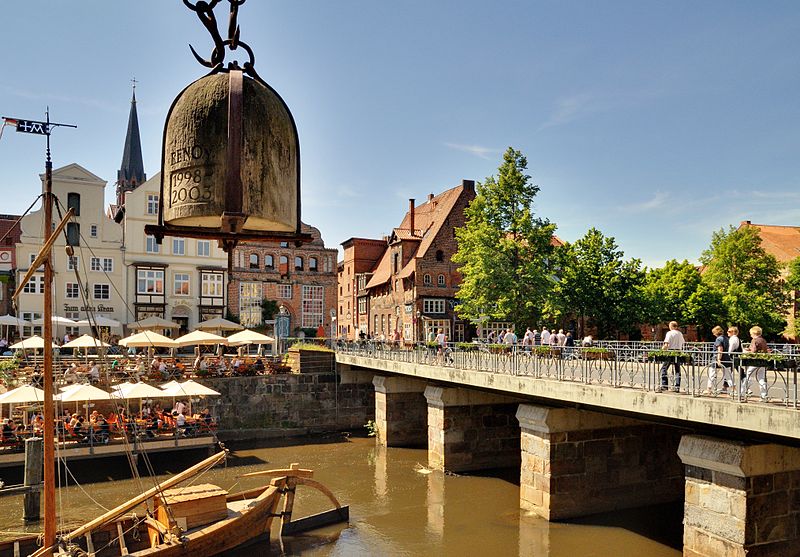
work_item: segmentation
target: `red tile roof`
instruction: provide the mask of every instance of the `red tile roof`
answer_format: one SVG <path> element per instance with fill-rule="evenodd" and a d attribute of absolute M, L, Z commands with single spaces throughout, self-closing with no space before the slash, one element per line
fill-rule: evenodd
<path fill-rule="evenodd" d="M 780 262 L 784 263 L 792 260 L 800 256 L 800 226 L 783 226 L 775 225 L 755 224 L 748 221 L 744 221 L 740 224 L 740 228 L 748 226 L 758 228 L 762 242 L 762 246 L 766 252 L 774 256 Z"/>

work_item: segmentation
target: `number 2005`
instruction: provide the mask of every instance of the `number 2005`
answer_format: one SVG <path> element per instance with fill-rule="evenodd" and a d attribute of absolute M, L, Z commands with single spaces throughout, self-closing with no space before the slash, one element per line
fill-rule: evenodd
<path fill-rule="evenodd" d="M 202 184 L 203 172 L 199 167 L 194 169 L 176 171 L 171 174 L 170 203 L 173 205 L 187 202 L 210 201 L 212 197 L 211 185 L 207 182 Z"/>

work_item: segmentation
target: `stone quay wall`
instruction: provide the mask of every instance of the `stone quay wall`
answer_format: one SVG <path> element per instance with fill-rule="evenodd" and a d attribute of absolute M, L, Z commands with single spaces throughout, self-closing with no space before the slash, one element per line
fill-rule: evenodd
<path fill-rule="evenodd" d="M 219 424 L 218 435 L 221 440 L 252 440 L 276 437 L 283 437 L 362 428 L 366 422 L 375 418 L 374 388 L 371 382 L 353 382 L 333 373 L 301 373 L 227 378 L 203 378 L 202 383 L 222 393 L 220 397 L 207 397 L 194 407 L 207 406 Z"/>

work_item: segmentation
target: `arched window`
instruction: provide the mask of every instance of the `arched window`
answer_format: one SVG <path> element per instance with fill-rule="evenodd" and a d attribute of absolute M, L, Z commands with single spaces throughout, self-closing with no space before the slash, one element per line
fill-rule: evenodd
<path fill-rule="evenodd" d="M 74 216 L 80 216 L 80 194 L 73 192 L 69 192 L 67 195 L 67 208 L 70 209 L 70 208 L 74 210 Z"/>
<path fill-rule="evenodd" d="M 299 256 L 294 257 L 294 262 L 295 270 L 297 271 L 301 271 L 304 269 L 303 262 L 303 258 Z"/>
<path fill-rule="evenodd" d="M 438 285 L 439 287 L 443 287 L 446 286 L 445 277 L 443 274 L 439 274 L 437 279 Z"/>
<path fill-rule="evenodd" d="M 436 259 L 436 261 L 441 262 L 444 260 L 444 254 L 442 250 L 437 250 L 435 255 Z"/>
<path fill-rule="evenodd" d="M 316 257 L 310 257 L 309 260 L 309 271 L 313 271 L 314 272 L 318 271 L 318 261 Z"/>
<path fill-rule="evenodd" d="M 280 265 L 288 265 L 288 260 L 287 256 L 283 255 L 281 255 L 279 261 Z"/>
<path fill-rule="evenodd" d="M 273 256 L 268 254 L 264 256 L 264 265 L 265 269 L 270 269 L 268 270 L 274 269 L 274 258 Z"/>
<path fill-rule="evenodd" d="M 431 279 L 431 275 L 426 273 L 423 278 L 423 281 L 424 285 L 431 285 L 432 281 Z"/>
<path fill-rule="evenodd" d="M 259 269 L 259 255 L 254 253 L 249 255 L 249 268 L 252 269 Z"/>

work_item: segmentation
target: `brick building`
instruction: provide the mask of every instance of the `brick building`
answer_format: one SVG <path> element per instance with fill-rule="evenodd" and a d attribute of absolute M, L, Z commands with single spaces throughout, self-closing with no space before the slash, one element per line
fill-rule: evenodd
<path fill-rule="evenodd" d="M 312 241 L 298 247 L 288 242 L 250 242 L 237 246 L 232 254 L 228 291 L 228 307 L 232 315 L 238 316 L 241 324 L 250 327 L 262 324 L 261 304 L 264 299 L 275 301 L 287 311 L 290 320 L 288 334 L 293 337 L 302 328 L 315 329 L 322 324 L 327 334 L 331 326 L 331 313 L 336 306 L 336 273 L 335 269 L 337 250 L 326 248 L 318 229 L 302 223 L 302 232 L 311 235 Z"/>
<path fill-rule="evenodd" d="M 14 271 L 16 268 L 16 255 L 15 244 L 19 242 L 21 231 L 19 223 L 20 216 L 2 214 L 0 217 L 0 314 L 4 315 L 12 312 L 11 303 L 11 297 L 15 288 Z"/>
<path fill-rule="evenodd" d="M 411 198 L 409 209 L 400 225 L 382 240 L 351 238 L 343 243 L 344 257 L 338 268 L 339 302 L 338 306 L 339 335 L 353 340 L 362 332 L 391 339 L 397 329 L 406 341 L 425 338 L 430 332 L 442 327 L 450 339 L 460 341 L 469 335 L 468 324 L 458 319 L 454 312 L 456 290 L 461 278 L 451 258 L 457 248 L 455 230 L 465 224 L 464 210 L 475 197 L 474 180 L 463 180 L 460 185 L 436 195 L 432 194 L 418 207 Z"/>

